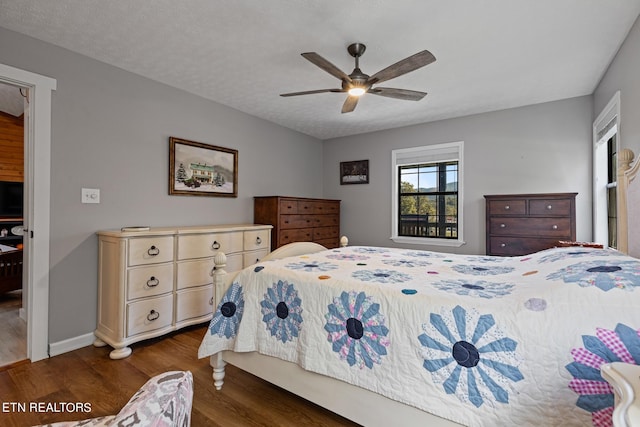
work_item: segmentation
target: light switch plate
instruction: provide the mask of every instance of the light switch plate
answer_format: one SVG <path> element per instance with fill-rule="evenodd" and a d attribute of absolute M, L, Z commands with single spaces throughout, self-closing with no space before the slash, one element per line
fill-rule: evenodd
<path fill-rule="evenodd" d="M 98 189 L 82 188 L 82 192 L 81 195 L 82 199 L 82 203 L 100 203 L 100 190 Z"/>

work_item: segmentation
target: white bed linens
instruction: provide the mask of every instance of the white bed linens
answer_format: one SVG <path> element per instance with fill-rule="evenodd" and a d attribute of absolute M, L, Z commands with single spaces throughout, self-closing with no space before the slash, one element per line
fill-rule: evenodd
<path fill-rule="evenodd" d="M 351 383 L 468 426 L 524 425 L 566 426 L 609 425 L 614 401 L 610 385 L 600 376 L 600 364 L 618 361 L 640 364 L 640 261 L 616 251 L 575 247 L 551 249 L 527 256 L 510 258 L 448 254 L 414 250 L 355 246 L 260 263 L 239 273 L 219 304 L 198 352 L 202 358 L 227 349 L 237 352 L 255 351 L 299 364 L 303 368 Z"/>

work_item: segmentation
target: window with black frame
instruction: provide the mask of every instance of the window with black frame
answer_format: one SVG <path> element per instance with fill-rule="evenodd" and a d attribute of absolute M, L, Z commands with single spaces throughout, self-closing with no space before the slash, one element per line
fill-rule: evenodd
<path fill-rule="evenodd" d="M 606 188 L 607 190 L 607 210 L 608 232 L 608 246 L 612 248 L 618 248 L 617 235 L 617 151 L 616 135 L 614 134 L 607 142 L 607 152 L 608 166 L 607 168 L 608 176 Z"/>
<path fill-rule="evenodd" d="M 419 164 L 403 165 L 398 167 L 398 209 L 398 236 L 449 239 L 458 239 L 458 161 L 447 161 Z"/>

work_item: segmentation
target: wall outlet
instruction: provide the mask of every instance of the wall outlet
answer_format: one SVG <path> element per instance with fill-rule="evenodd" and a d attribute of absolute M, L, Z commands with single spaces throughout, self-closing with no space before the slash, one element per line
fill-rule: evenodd
<path fill-rule="evenodd" d="M 82 188 L 81 199 L 82 203 L 100 203 L 100 190 L 98 189 Z"/>

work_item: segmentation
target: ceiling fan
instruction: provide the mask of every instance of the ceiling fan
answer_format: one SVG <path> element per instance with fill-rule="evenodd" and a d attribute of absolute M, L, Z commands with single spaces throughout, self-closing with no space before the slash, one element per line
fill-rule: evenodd
<path fill-rule="evenodd" d="M 366 47 L 363 43 L 352 43 L 347 49 L 350 55 L 355 58 L 355 67 L 351 74 L 347 74 L 315 52 L 301 53 L 303 57 L 328 73 L 336 77 L 342 81 L 342 87 L 338 89 L 324 89 L 280 94 L 285 97 L 332 92 L 340 93 L 344 92 L 349 94 L 340 112 L 345 113 L 353 112 L 356 107 L 360 96 L 367 93 L 398 99 L 418 101 L 422 99 L 427 93 L 412 90 L 372 86 L 400 76 L 435 62 L 436 58 L 428 50 L 424 50 L 391 65 L 371 76 L 363 73 L 359 67 L 359 58 L 365 53 Z"/>

